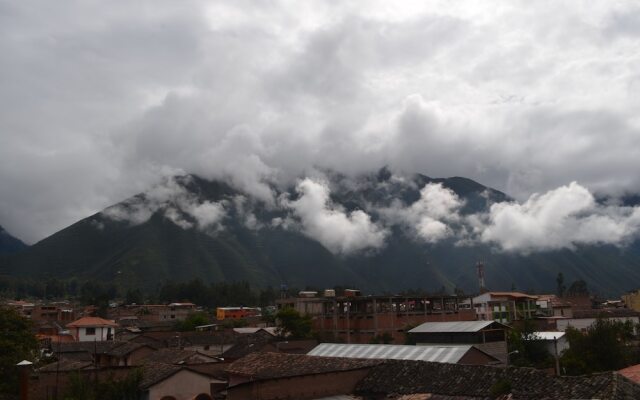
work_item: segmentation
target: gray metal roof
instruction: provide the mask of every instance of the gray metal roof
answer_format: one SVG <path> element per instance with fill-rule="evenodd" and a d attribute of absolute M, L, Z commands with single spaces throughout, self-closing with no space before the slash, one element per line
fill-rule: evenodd
<path fill-rule="evenodd" d="M 420 360 L 425 361 L 447 363 L 457 363 L 470 349 L 472 345 L 454 345 L 450 346 L 440 345 L 431 345 L 425 346 L 370 344 L 349 344 L 321 343 L 307 354 L 313 356 L 370 359 Z"/>
<path fill-rule="evenodd" d="M 477 332 L 494 323 L 496 321 L 490 320 L 488 321 L 466 321 L 444 322 L 426 322 L 408 331 L 410 333 L 448 333 L 471 332 Z"/>

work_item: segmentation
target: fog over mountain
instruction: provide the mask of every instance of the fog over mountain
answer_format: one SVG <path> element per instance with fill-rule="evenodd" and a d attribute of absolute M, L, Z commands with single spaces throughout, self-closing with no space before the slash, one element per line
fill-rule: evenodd
<path fill-rule="evenodd" d="M 640 6 L 632 2 L 477 2 L 473 1 L 383 2 L 266 2 L 241 0 L 230 2 L 187 1 L 183 2 L 144 1 L 133 4 L 0 1 L 0 142 L 0 223 L 30 244 L 106 207 L 159 184 L 157 197 L 165 196 L 167 177 L 189 174 L 224 181 L 247 198 L 284 213 L 281 224 L 292 224 L 337 255 L 371 251 L 386 246 L 398 226 L 426 242 L 484 243 L 501 252 L 527 253 L 597 244 L 623 247 L 637 236 L 640 216 L 636 208 L 615 203 L 617 195 L 639 193 L 640 141 L 638 83 L 640 31 Z M 399 178 L 416 172 L 437 177 L 464 176 L 508 194 L 518 202 L 500 202 L 483 213 L 460 214 L 464 201 L 437 185 L 419 187 L 421 198 L 356 210 L 332 199 L 333 188 L 322 175 L 331 170 L 355 181 L 385 165 Z M 208 230 L 223 230 L 226 212 L 244 201 L 202 202 L 178 194 L 179 211 L 164 210 L 164 215 L 180 226 Z M 113 218 L 144 219 L 154 208 L 153 199 L 138 210 L 111 210 Z M 605 195 L 614 199 L 604 204 L 593 199 Z M 248 224 L 266 224 L 247 215 Z"/>

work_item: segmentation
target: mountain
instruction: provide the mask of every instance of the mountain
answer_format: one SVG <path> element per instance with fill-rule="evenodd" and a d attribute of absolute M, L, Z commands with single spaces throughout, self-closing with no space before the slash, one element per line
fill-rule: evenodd
<path fill-rule="evenodd" d="M 605 295 L 616 295 L 640 283 L 640 246 L 637 242 L 623 248 L 612 246 L 587 246 L 569 250 L 544 251 L 527 254 L 501 252 L 486 244 L 461 244 L 451 237 L 432 243 L 418 240 L 414 232 L 400 225 L 390 227 L 383 246 L 344 253 L 332 251 L 309 232 L 304 233 L 288 208 L 265 203 L 222 182 L 204 180 L 196 176 L 176 177 L 166 185 L 135 196 L 63 229 L 22 252 L 0 260 L 0 271 L 15 277 L 45 277 L 91 279 L 114 283 L 122 289 L 133 288 L 156 289 L 160 284 L 200 278 L 208 282 L 249 281 L 254 287 L 278 286 L 284 283 L 292 287 L 314 286 L 319 288 L 347 285 L 378 293 L 413 289 L 438 290 L 443 286 L 450 292 L 457 286 L 470 293 L 478 289 L 474 266 L 478 260 L 484 260 L 487 286 L 495 290 L 507 290 L 514 286 L 520 290 L 555 291 L 557 272 L 563 272 L 567 284 L 583 278 L 591 289 Z M 398 179 L 384 169 L 378 173 L 355 179 L 329 173 L 331 204 L 340 204 L 344 213 L 366 210 L 376 223 L 398 204 L 410 205 L 421 199 L 421 189 L 428 184 L 440 184 L 454 192 L 463 202 L 459 212 L 464 215 L 486 211 L 493 203 L 511 200 L 507 195 L 465 178 L 458 177 L 437 179 L 418 174 Z M 304 196 L 293 187 L 272 188 L 279 203 L 291 204 Z"/>
<path fill-rule="evenodd" d="M 20 240 L 14 237 L 10 234 L 0 225 L 0 254 L 10 254 L 25 250 L 28 246 Z"/>

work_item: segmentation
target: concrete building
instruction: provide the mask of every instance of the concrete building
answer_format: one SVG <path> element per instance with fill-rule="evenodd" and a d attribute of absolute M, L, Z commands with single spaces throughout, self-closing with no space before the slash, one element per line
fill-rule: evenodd
<path fill-rule="evenodd" d="M 430 322 L 424 323 L 408 331 L 410 338 L 414 343 L 421 344 L 470 344 L 487 353 L 499 359 L 502 363 L 507 363 L 507 346 L 506 337 L 507 331 L 511 328 L 496 321 L 463 321 L 461 322 Z"/>
<path fill-rule="evenodd" d="M 113 321 L 97 317 L 83 317 L 67 325 L 72 335 L 76 341 L 84 342 L 85 341 L 102 341 L 113 340 L 115 331 L 115 329 L 118 325 Z"/>
<path fill-rule="evenodd" d="M 487 292 L 473 298 L 472 303 L 479 320 L 491 320 L 503 323 L 510 323 L 515 321 L 533 318 L 536 314 L 537 309 L 536 302 L 539 297 L 517 292 Z"/>
<path fill-rule="evenodd" d="M 320 333 L 322 337 L 329 341 L 352 343 L 370 343 L 376 336 L 387 335 L 396 343 L 404 343 L 406 327 L 416 326 L 421 323 L 431 321 L 476 321 L 476 315 L 474 310 L 470 305 L 470 299 L 456 296 L 355 296 L 351 292 L 349 296 L 335 297 L 300 297 L 277 300 L 277 308 L 291 307 L 304 315 L 311 315 L 314 330 Z M 463 305 L 465 299 L 468 304 Z"/>
<path fill-rule="evenodd" d="M 574 311 L 573 314 L 573 318 L 556 319 L 555 322 L 556 326 L 556 330 L 564 332 L 570 326 L 581 331 L 586 331 L 589 327 L 595 323 L 598 318 L 603 318 L 616 321 L 625 322 L 631 322 L 634 326 L 634 330 L 638 323 L 640 323 L 639 313 L 629 309 L 620 308 L 618 309 L 597 309 Z"/>

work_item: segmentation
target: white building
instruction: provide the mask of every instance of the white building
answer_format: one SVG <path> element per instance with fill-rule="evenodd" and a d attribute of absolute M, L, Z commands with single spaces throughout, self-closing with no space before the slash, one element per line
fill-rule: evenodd
<path fill-rule="evenodd" d="M 114 321 L 96 317 L 83 317 L 67 325 L 75 341 L 83 342 L 90 341 L 100 341 L 113 340 L 115 329 L 118 325 Z"/>

